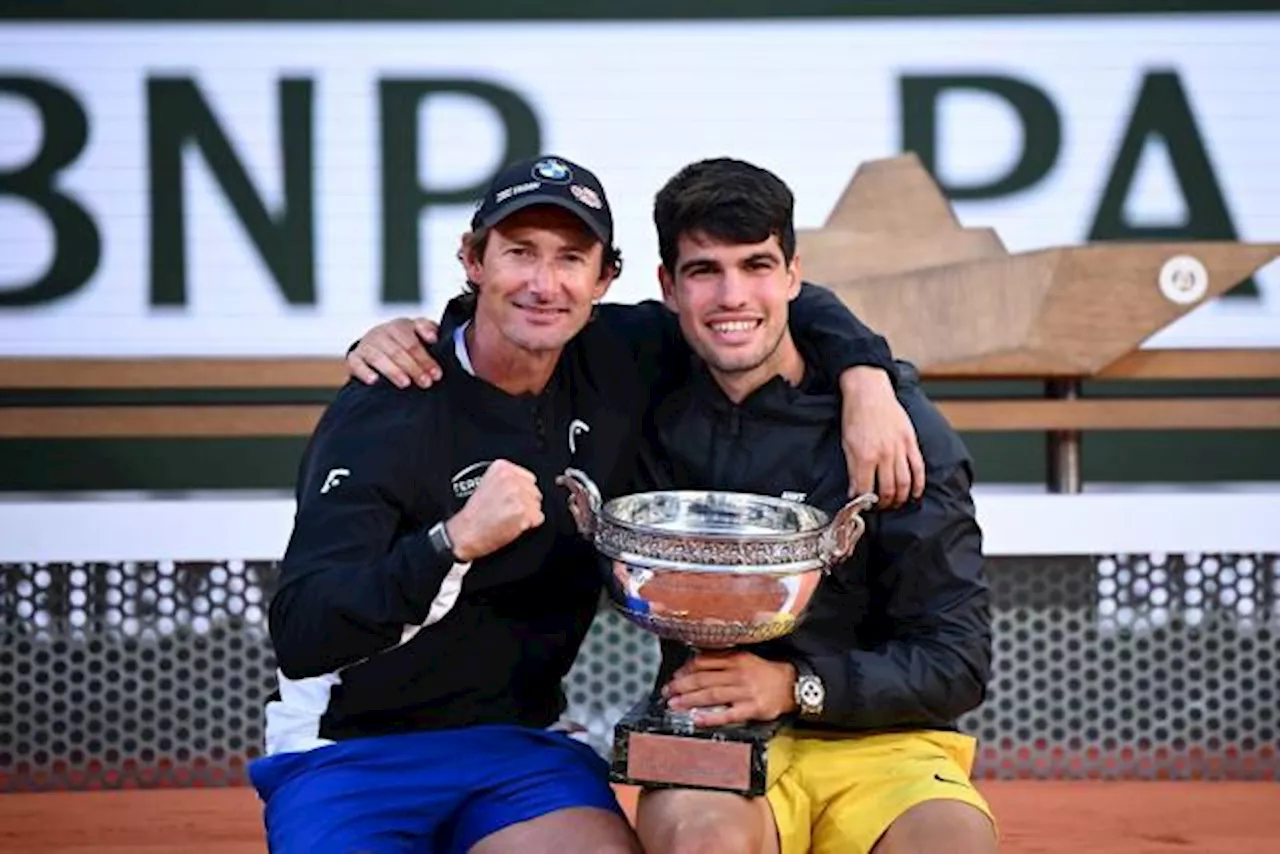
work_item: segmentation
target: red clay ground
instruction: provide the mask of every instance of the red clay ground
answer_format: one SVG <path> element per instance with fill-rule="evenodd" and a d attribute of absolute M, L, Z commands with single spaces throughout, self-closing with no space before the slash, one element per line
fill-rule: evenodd
<path fill-rule="evenodd" d="M 981 782 L 1001 820 L 1003 832 L 1002 851 L 1012 854 L 1120 854 L 1273 854 L 1280 851 L 1280 783 L 1100 782 Z M 41 852 L 45 854 L 153 854 L 187 852 L 246 854 L 263 852 L 259 808 L 254 792 L 245 788 L 0 795 L 0 852 Z"/>

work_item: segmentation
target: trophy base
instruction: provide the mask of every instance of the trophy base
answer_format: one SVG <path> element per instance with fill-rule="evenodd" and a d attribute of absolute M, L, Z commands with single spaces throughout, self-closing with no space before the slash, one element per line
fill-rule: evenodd
<path fill-rule="evenodd" d="M 612 782 L 649 788 L 689 788 L 730 792 L 749 797 L 763 796 L 768 782 L 768 753 L 770 740 L 785 725 L 780 722 L 755 722 L 717 727 L 694 727 L 688 719 L 670 713 L 661 699 L 652 697 L 639 702 L 616 725 L 610 777 Z"/>

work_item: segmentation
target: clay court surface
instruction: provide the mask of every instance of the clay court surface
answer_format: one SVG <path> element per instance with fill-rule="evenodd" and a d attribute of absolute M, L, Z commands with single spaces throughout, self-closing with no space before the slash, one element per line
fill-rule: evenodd
<path fill-rule="evenodd" d="M 1280 851 L 1280 783 L 1088 782 L 984 782 L 981 786 L 1002 819 L 1005 852 L 1088 852 L 1092 854 L 1173 852 L 1215 854 Z M 212 852 L 219 854 L 263 852 L 258 805 L 252 790 L 241 788 L 0 795 L 0 852 L 96 852 L 100 854 L 158 854 L 162 852 Z"/>

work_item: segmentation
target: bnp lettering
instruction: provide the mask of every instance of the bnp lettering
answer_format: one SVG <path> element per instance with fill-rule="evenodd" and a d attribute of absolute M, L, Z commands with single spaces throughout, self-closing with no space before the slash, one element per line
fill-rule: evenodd
<path fill-rule="evenodd" d="M 149 216 L 149 302 L 154 306 L 182 306 L 187 303 L 188 249 L 183 155 L 192 151 L 202 158 L 285 300 L 292 305 L 315 305 L 314 82 L 306 77 L 281 78 L 276 87 L 282 202 L 269 208 L 194 78 L 176 75 L 146 78 L 147 157 Z M 503 124 L 506 145 L 499 163 L 534 155 L 542 149 L 538 118 L 526 98 L 507 87 L 478 79 L 381 79 L 378 83 L 381 170 L 380 189 L 382 238 L 381 299 L 386 304 L 421 302 L 419 220 L 430 207 L 471 203 L 494 176 L 486 174 L 472 184 L 442 188 L 424 186 L 419 167 L 419 113 L 427 100 L 441 96 L 472 98 L 490 106 Z M 103 250 L 100 231 L 88 209 L 70 193 L 59 188 L 59 176 L 85 152 L 91 123 L 84 106 L 74 93 L 55 82 L 30 76 L 0 76 L 0 95 L 25 101 L 33 107 L 41 126 L 41 145 L 30 160 L 0 173 L 0 196 L 22 199 L 41 212 L 51 226 L 55 247 L 51 266 L 37 279 L 0 290 L 0 308 L 47 304 L 70 296 L 85 286 L 99 266 Z"/>

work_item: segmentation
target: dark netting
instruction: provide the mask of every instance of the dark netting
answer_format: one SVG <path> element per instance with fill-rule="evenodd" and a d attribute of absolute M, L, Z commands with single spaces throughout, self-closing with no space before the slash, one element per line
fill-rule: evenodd
<path fill-rule="evenodd" d="M 987 777 L 1094 777 L 1280 779 L 1280 649 L 1280 555 L 1131 555 L 1094 558 L 994 558 L 988 563 L 995 601 L 995 672 L 988 701 L 961 723 L 981 739 L 978 774 Z M 262 750 L 262 701 L 272 687 L 273 667 L 264 614 L 276 572 L 271 562 L 0 565 L 0 790 L 169 785 L 216 785 L 245 782 L 244 765 Z M 589 727 L 600 750 L 607 747 L 611 723 L 649 688 L 657 652 L 649 638 L 608 611 L 597 621 L 566 685 L 574 717 Z"/>

